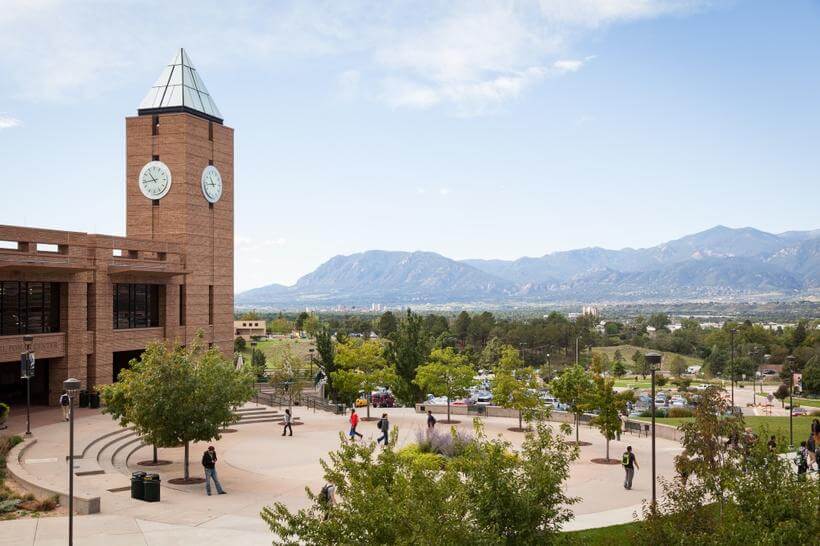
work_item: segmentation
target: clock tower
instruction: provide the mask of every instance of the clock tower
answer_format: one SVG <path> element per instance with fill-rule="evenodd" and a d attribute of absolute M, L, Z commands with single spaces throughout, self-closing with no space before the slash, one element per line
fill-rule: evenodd
<path fill-rule="evenodd" d="M 234 196 L 233 129 L 224 125 L 220 112 L 185 50 L 179 48 L 139 106 L 138 115 L 126 118 L 126 195 L 127 237 L 180 244 L 184 258 L 184 274 L 164 282 L 166 338 L 188 344 L 200 329 L 204 333 L 204 342 L 219 347 L 226 355 L 232 353 L 233 333 L 233 202 Z M 157 253 L 157 260 L 163 260 L 162 253 Z"/>

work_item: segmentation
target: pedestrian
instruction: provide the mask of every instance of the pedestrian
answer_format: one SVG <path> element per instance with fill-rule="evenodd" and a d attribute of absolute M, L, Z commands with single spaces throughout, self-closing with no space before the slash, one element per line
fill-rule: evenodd
<path fill-rule="evenodd" d="M 631 446 L 627 446 L 627 450 L 622 457 L 622 464 L 625 470 L 624 488 L 628 490 L 632 489 L 632 484 L 636 467 L 639 470 L 639 466 Z"/>
<path fill-rule="evenodd" d="M 61 407 L 64 420 L 69 422 L 70 398 L 66 392 L 64 391 L 61 395 L 59 399 L 59 403 Z"/>
<path fill-rule="evenodd" d="M 805 441 L 802 441 L 797 451 L 796 456 L 795 462 L 797 465 L 797 472 L 799 477 L 804 477 L 806 473 L 808 468 L 807 459 L 807 446 Z"/>
<path fill-rule="evenodd" d="M 289 408 L 285 410 L 284 419 L 284 425 L 283 429 L 282 436 L 285 436 L 287 431 L 289 430 L 290 434 L 288 435 L 293 436 L 292 421 L 292 416 L 291 411 Z"/>
<path fill-rule="evenodd" d="M 776 453 L 777 451 L 777 443 L 775 435 L 771 435 L 769 440 L 767 443 L 768 450 L 772 453 Z"/>
<path fill-rule="evenodd" d="M 810 433 L 806 441 L 807 449 L 806 456 L 807 454 L 807 465 L 809 470 L 812 471 L 816 458 L 816 453 L 815 434 Z"/>
<path fill-rule="evenodd" d="M 428 431 L 432 431 L 434 429 L 436 422 L 436 420 L 431 411 L 432 410 L 428 410 L 427 413 L 427 425 Z"/>
<path fill-rule="evenodd" d="M 320 507 L 323 512 L 323 519 L 326 520 L 329 518 L 330 511 L 336 503 L 335 492 L 335 485 L 328 483 L 326 483 L 322 488 L 318 496 L 318 500 Z"/>
<path fill-rule="evenodd" d="M 349 420 L 350 426 L 349 436 L 351 440 L 355 440 L 355 436 L 362 438 L 364 436 L 356 431 L 359 421 L 359 417 L 355 409 L 351 409 L 351 415 Z"/>
<path fill-rule="evenodd" d="M 811 431 L 814 436 L 815 454 L 815 460 L 817 467 L 818 473 L 820 473 L 820 420 L 814 419 L 811 426 Z"/>
<path fill-rule="evenodd" d="M 377 424 L 378 429 L 381 431 L 381 436 L 377 440 L 377 444 L 384 440 L 384 446 L 387 446 L 389 439 L 389 434 L 388 436 L 389 428 L 389 422 L 387 413 L 383 413 L 380 419 Z"/>
<path fill-rule="evenodd" d="M 218 479 L 215 466 L 217 459 L 217 457 L 214 446 L 209 446 L 207 450 L 203 453 L 202 464 L 204 468 L 206 479 L 206 492 L 209 497 L 211 494 L 210 480 L 212 479 L 216 487 L 217 493 L 221 495 L 226 493 L 223 489 Z"/>

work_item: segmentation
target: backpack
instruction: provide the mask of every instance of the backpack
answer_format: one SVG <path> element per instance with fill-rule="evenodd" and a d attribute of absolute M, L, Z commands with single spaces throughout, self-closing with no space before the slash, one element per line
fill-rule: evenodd
<path fill-rule="evenodd" d="M 622 465 L 626 467 L 627 466 L 629 465 L 630 459 L 630 453 L 628 452 L 624 452 L 622 456 Z"/>
<path fill-rule="evenodd" d="M 329 492 L 330 485 L 329 484 L 325 484 L 322 488 L 318 497 L 320 502 L 321 502 L 325 503 L 329 501 L 330 497 Z"/>
<path fill-rule="evenodd" d="M 67 394 L 64 394 L 60 396 L 59 402 L 61 406 L 68 406 L 69 404 L 69 398 Z"/>

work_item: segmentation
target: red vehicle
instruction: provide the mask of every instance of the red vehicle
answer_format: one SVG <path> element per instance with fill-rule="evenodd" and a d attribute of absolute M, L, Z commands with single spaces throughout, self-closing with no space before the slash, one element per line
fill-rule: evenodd
<path fill-rule="evenodd" d="M 371 394 L 371 405 L 376 408 L 383 407 L 395 407 L 395 399 L 391 392 L 383 391 L 385 392 L 375 392 Z"/>

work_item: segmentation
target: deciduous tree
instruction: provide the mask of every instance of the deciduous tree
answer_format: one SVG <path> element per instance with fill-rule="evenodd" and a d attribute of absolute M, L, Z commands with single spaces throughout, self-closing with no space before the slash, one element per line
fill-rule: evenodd
<path fill-rule="evenodd" d="M 467 363 L 467 359 L 450 348 L 443 349 L 433 349 L 426 364 L 418 367 L 414 383 L 427 392 L 431 393 L 435 396 L 447 396 L 447 421 L 450 422 L 450 407 L 452 399 L 467 396 L 469 387 L 474 384 L 474 369 Z"/>
<path fill-rule="evenodd" d="M 580 419 L 588 403 L 590 393 L 593 387 L 592 381 L 588 373 L 580 366 L 573 366 L 564 370 L 562 374 L 551 381 L 550 388 L 550 392 L 559 400 L 563 403 L 569 405 L 569 411 L 575 416 L 576 443 L 579 443 L 579 431 Z"/>
<path fill-rule="evenodd" d="M 519 423 L 518 430 L 523 432 L 522 419 L 525 413 L 529 420 L 540 405 L 540 399 L 537 390 L 537 377 L 532 367 L 526 366 L 516 349 L 508 345 L 502 347 L 500 359 L 494 369 L 494 378 L 492 383 L 493 403 L 502 407 L 517 410 Z"/>

